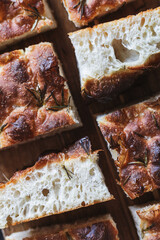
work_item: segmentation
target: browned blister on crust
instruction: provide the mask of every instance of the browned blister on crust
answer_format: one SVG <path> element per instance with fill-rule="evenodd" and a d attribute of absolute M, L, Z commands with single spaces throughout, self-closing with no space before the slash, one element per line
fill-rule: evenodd
<path fill-rule="evenodd" d="M 64 5 L 68 13 L 69 17 L 70 20 L 74 22 L 76 26 L 82 26 L 86 25 L 94 19 L 101 16 L 116 10 L 122 6 L 124 4 L 135 0 L 63 0 Z"/>
<path fill-rule="evenodd" d="M 6 53 L 0 56 L 0 64 L 1 68 L 0 77 L 0 101 L 1 99 L 0 112 L 1 116 L 0 123 L 1 128 L 0 143 L 1 147 L 6 147 L 10 145 L 25 141 L 34 137 L 40 135 L 68 126 L 73 126 L 76 122 L 69 106 L 69 91 L 65 84 L 66 84 L 66 80 L 60 75 L 57 56 L 56 56 L 50 43 L 42 43 L 37 45 L 31 46 L 24 51 L 22 50 L 18 50 L 8 53 Z"/>
<path fill-rule="evenodd" d="M 146 192 L 151 191 L 155 189 L 160 188 L 160 166 L 159 162 L 160 146 L 160 97 L 158 96 L 153 99 L 116 111 L 107 115 L 104 115 L 97 118 L 98 123 L 102 133 L 107 142 L 119 172 L 120 182 L 121 186 L 129 197 L 133 199 L 142 195 Z"/>

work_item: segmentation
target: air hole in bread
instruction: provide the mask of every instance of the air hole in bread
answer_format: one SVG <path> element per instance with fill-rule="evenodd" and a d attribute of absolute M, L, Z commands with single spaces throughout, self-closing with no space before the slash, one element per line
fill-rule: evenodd
<path fill-rule="evenodd" d="M 23 214 L 25 217 L 27 214 L 29 209 L 29 205 L 26 205 L 24 209 Z"/>
<path fill-rule="evenodd" d="M 7 222 L 7 226 L 13 225 L 12 224 L 12 217 L 9 215 L 6 220 Z"/>
<path fill-rule="evenodd" d="M 159 50 L 160 48 L 160 42 L 159 43 L 158 42 L 156 46 Z"/>
<path fill-rule="evenodd" d="M 27 175 L 26 180 L 29 181 L 30 179 L 29 175 L 28 177 Z"/>
<path fill-rule="evenodd" d="M 84 201 L 80 204 L 84 207 L 85 206 L 85 202 Z"/>
<path fill-rule="evenodd" d="M 19 191 L 15 191 L 14 196 L 16 198 L 18 198 L 20 196 L 20 192 Z"/>
<path fill-rule="evenodd" d="M 152 32 L 152 36 L 157 36 L 157 34 L 154 29 L 153 26 L 150 26 L 151 32 Z"/>
<path fill-rule="evenodd" d="M 90 175 L 93 176 L 95 175 L 95 172 L 93 167 L 89 172 Z"/>
<path fill-rule="evenodd" d="M 93 50 L 93 46 L 90 40 L 89 43 L 89 48 L 91 52 Z"/>
<path fill-rule="evenodd" d="M 145 18 L 143 17 L 142 17 L 140 26 L 143 27 L 143 26 L 145 22 Z"/>
<path fill-rule="evenodd" d="M 42 192 L 43 195 L 46 196 L 49 194 L 49 190 L 47 189 L 43 189 Z"/>
<path fill-rule="evenodd" d="M 147 36 L 147 32 L 144 32 L 143 35 L 144 40 Z"/>
<path fill-rule="evenodd" d="M 139 58 L 139 52 L 136 51 L 131 49 L 131 50 L 129 49 L 125 46 L 123 44 L 121 39 L 114 39 L 112 43 L 113 48 L 115 53 L 116 58 L 120 61 L 124 63 L 125 62 L 133 62 L 138 60 Z"/>
<path fill-rule="evenodd" d="M 31 197 L 29 195 L 25 197 L 26 202 L 30 201 Z"/>

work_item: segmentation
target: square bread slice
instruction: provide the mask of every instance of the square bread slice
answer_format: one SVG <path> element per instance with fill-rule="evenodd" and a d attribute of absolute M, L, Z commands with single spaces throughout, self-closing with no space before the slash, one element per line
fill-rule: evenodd
<path fill-rule="evenodd" d="M 19 223 L 37 219 L 54 214 L 57 214 L 102 202 L 113 199 L 113 196 L 109 192 L 105 184 L 105 181 L 102 173 L 97 163 L 98 159 L 98 151 L 92 152 L 90 143 L 88 138 L 86 137 L 77 142 L 74 146 L 63 152 L 58 154 L 52 153 L 40 158 L 38 162 L 34 166 L 23 171 L 18 172 L 6 183 L 0 185 L 0 228 L 2 229 Z"/>
<path fill-rule="evenodd" d="M 56 23 L 54 19 L 50 9 L 47 3 L 47 0 L 2 0 L 4 1 L 0 1 L 0 48 L 4 47 L 9 44 L 11 44 L 18 40 L 20 40 L 24 38 L 32 36 L 40 32 L 43 32 L 56 27 Z"/>
<path fill-rule="evenodd" d="M 138 235 L 140 240 L 159 240 L 160 238 L 160 205 L 158 202 L 157 204 L 153 204 L 144 206 L 131 206 L 130 208 L 137 230 Z"/>
<path fill-rule="evenodd" d="M 82 95 L 97 99 L 111 99 L 129 87 L 134 81 L 134 79 L 146 69 L 153 67 L 158 66 L 160 62 L 160 6 L 159 8 L 142 12 L 135 16 L 131 16 L 119 20 L 98 25 L 92 28 L 88 28 L 68 34 L 74 47 L 80 74 Z"/>
<path fill-rule="evenodd" d="M 50 240 L 48 239 L 55 240 L 60 240 L 64 239 L 69 240 L 67 239 L 74 240 L 82 240 L 86 239 L 99 240 L 119 240 L 117 227 L 111 216 L 111 215 L 108 214 L 103 216 L 89 219 L 82 220 L 75 223 L 64 225 L 54 225 L 47 227 L 40 228 L 34 229 L 28 229 L 28 230 L 15 233 L 12 234 L 4 239 L 9 240 L 46 240 L 44 239 Z"/>
<path fill-rule="evenodd" d="M 69 19 L 69 20 L 73 21 L 76 26 L 79 27 L 86 25 L 90 22 L 96 18 L 104 15 L 111 12 L 115 11 L 119 8 L 124 4 L 135 0 L 93 0 L 95 1 L 87 0 L 63 0 L 63 3 L 68 13 Z"/>
<path fill-rule="evenodd" d="M 9 146 L 13 144 L 19 143 L 43 134 L 56 132 L 60 130 L 69 129 L 79 126 L 78 116 L 74 106 L 73 101 L 70 97 L 68 86 L 66 85 L 66 81 L 62 76 L 62 70 L 59 71 L 59 66 L 58 59 L 50 43 L 42 43 L 28 47 L 24 50 L 18 50 L 0 55 L 0 116 L 1 114 L 0 123 L 0 146 L 1 148 Z"/>
<path fill-rule="evenodd" d="M 160 95 L 147 101 L 118 110 L 109 114 L 103 115 L 97 117 L 97 121 L 101 131 L 106 141 L 107 141 L 108 147 L 114 160 L 118 170 L 119 171 L 120 183 L 119 183 L 127 195 L 132 199 L 133 199 L 142 195 L 146 192 L 152 191 L 160 188 L 160 167 L 159 163 L 160 149 Z"/>

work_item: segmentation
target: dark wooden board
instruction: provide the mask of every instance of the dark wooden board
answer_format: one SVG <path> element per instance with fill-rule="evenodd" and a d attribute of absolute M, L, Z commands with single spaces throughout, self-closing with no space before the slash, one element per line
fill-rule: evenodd
<path fill-rule="evenodd" d="M 0 52 L 10 51 L 15 49 L 24 48 L 42 41 L 48 41 L 53 43 L 56 51 L 61 62 L 72 94 L 83 124 L 83 127 L 59 134 L 38 139 L 18 146 L 5 149 L 0 151 L 0 181 L 4 180 L 2 173 L 3 173 L 9 178 L 13 175 L 15 171 L 23 169 L 28 166 L 32 166 L 36 161 L 39 155 L 45 151 L 51 149 L 60 151 L 73 143 L 77 140 L 87 135 L 90 139 L 92 143 L 93 149 L 103 149 L 104 151 L 100 153 L 100 161 L 99 163 L 105 177 L 106 183 L 111 193 L 115 196 L 115 200 L 108 202 L 66 213 L 54 216 L 47 217 L 42 219 L 21 225 L 18 225 L 5 230 L 6 234 L 25 229 L 29 227 L 41 226 L 62 223 L 67 223 L 82 218 L 96 216 L 100 214 L 111 213 L 111 214 L 116 222 L 119 230 L 119 235 L 121 240 L 136 240 L 138 239 L 132 218 L 128 208 L 129 205 L 137 204 L 141 204 L 156 200 L 160 201 L 160 191 L 156 191 L 153 193 L 147 193 L 142 197 L 133 201 L 129 200 L 116 182 L 118 175 L 112 159 L 106 147 L 106 144 L 97 126 L 95 119 L 96 114 L 106 111 L 107 112 L 112 111 L 117 108 L 136 102 L 138 102 L 160 91 L 160 69 L 154 70 L 139 77 L 131 88 L 115 99 L 105 104 L 95 103 L 87 104 L 82 98 L 80 92 L 79 75 L 74 54 L 73 48 L 67 34 L 68 33 L 76 30 L 74 24 L 68 20 L 67 14 L 60 0 L 49 0 L 50 6 L 54 11 L 54 14 L 58 24 L 58 28 L 56 29 L 32 38 L 20 42 Z M 97 22 L 103 22 L 112 20 L 132 14 L 154 7 L 160 6 L 160 0 L 138 0 L 133 3 L 124 6 L 116 12 L 102 18 Z M 90 26 L 93 26 L 93 22 Z"/>

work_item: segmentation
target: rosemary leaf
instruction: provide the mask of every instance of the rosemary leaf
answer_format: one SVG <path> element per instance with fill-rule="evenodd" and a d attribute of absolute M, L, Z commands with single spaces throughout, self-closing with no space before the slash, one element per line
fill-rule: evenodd
<path fill-rule="evenodd" d="M 134 162 L 129 162 L 128 165 L 140 165 L 145 166 L 145 163 L 140 161 L 132 161 Z"/>
<path fill-rule="evenodd" d="M 0 133 L 2 133 L 2 132 L 8 124 L 8 123 L 4 124 L 0 127 Z"/>
<path fill-rule="evenodd" d="M 79 14 L 80 12 L 80 18 L 81 20 L 84 14 L 84 8 L 86 1 L 87 0 L 79 0 L 79 1 L 75 6 L 74 4 L 73 9 L 76 9 L 77 7 Z"/>
<path fill-rule="evenodd" d="M 141 134 L 135 131 L 133 131 L 134 134 L 142 138 L 143 138 L 145 137 Z"/>
<path fill-rule="evenodd" d="M 155 227 L 155 223 L 152 224 L 148 227 L 146 229 L 142 229 L 142 231 L 143 233 L 150 230 L 154 227 Z"/>
<path fill-rule="evenodd" d="M 55 106 L 47 108 L 46 110 L 54 111 L 58 111 L 63 109 L 69 106 L 65 105 L 63 106 Z"/>
<path fill-rule="evenodd" d="M 66 168 L 64 164 L 63 166 L 63 170 L 64 169 L 69 179 L 72 180 L 70 179 L 74 177 L 71 175 L 74 175 L 74 173 Z"/>
<path fill-rule="evenodd" d="M 152 117 L 158 130 L 160 130 L 160 127 L 156 118 L 154 114 L 152 114 Z"/>
<path fill-rule="evenodd" d="M 131 177 L 132 176 L 128 176 L 125 180 L 124 179 L 123 186 L 125 186 Z"/>
<path fill-rule="evenodd" d="M 33 97 L 37 100 L 38 104 L 38 106 L 41 106 L 41 101 L 40 96 L 37 95 L 39 95 L 37 91 L 34 89 L 30 89 L 26 87 L 25 87 L 28 92 L 30 92 Z"/>
<path fill-rule="evenodd" d="M 90 145 L 89 138 L 87 137 L 83 138 L 79 141 L 79 142 L 81 146 L 87 154 L 88 155 L 90 155 Z"/>

